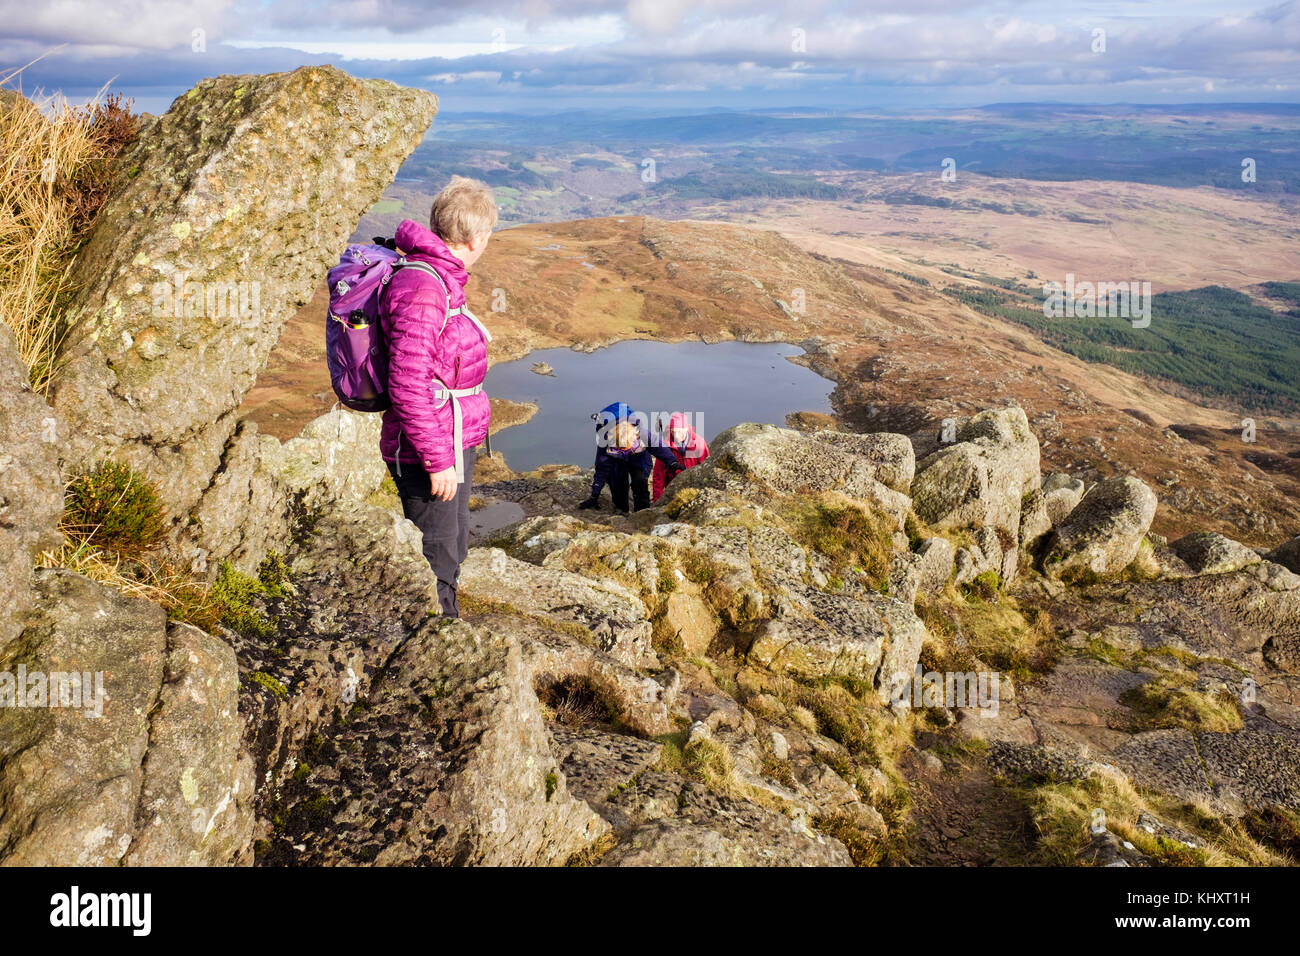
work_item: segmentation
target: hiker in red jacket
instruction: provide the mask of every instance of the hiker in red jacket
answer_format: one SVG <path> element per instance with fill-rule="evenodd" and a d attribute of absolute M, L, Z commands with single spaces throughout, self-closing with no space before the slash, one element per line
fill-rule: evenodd
<path fill-rule="evenodd" d="M 397 486 L 404 513 L 423 533 L 423 552 L 436 576 L 439 599 L 444 616 L 459 617 L 457 589 L 460 566 L 468 552 L 470 490 L 477 447 L 488 435 L 490 404 L 481 384 L 486 374 L 488 331 L 466 307 L 464 288 L 471 268 L 485 250 L 498 216 L 490 187 L 475 180 L 457 177 L 434 198 L 429 228 L 408 219 L 399 224 L 394 239 L 397 250 L 409 260 L 432 266 L 437 276 L 413 267 L 395 270 L 382 299 L 379 316 L 389 354 L 388 386 L 392 407 L 384 413 L 380 441 L 381 453 Z"/>
<path fill-rule="evenodd" d="M 663 437 L 668 448 L 676 458 L 683 470 L 697 465 L 708 457 L 709 450 L 705 439 L 696 433 L 687 415 L 679 412 L 670 417 L 666 433 Z M 665 487 L 678 472 L 670 474 L 662 461 L 656 458 L 652 474 L 652 501 L 656 502 L 662 497 Z"/>

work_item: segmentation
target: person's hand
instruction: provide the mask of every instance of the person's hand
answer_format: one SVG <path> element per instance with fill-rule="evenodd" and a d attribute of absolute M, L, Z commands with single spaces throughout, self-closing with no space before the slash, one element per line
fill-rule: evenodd
<path fill-rule="evenodd" d="M 447 501 L 455 497 L 458 488 L 455 467 L 451 466 L 441 471 L 430 475 L 431 494 L 434 499 Z"/>
<path fill-rule="evenodd" d="M 582 510 L 599 509 L 600 505 L 598 497 L 592 496 L 582 501 L 577 507 Z"/>

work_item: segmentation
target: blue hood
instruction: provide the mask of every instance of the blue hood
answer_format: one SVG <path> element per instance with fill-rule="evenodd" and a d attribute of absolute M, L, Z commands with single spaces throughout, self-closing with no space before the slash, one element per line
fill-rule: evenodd
<path fill-rule="evenodd" d="M 593 415 L 597 430 L 612 421 L 629 420 L 635 412 L 629 405 L 623 402 L 614 402 Z"/>

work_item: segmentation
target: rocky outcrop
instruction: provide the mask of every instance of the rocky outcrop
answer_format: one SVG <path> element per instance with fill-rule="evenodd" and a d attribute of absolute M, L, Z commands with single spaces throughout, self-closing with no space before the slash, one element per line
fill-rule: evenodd
<path fill-rule="evenodd" d="M 702 464 L 680 475 L 669 488 L 674 495 L 689 487 L 712 487 L 734 492 L 747 499 L 752 487 L 777 494 L 803 494 L 834 491 L 866 503 L 894 518 L 900 529 L 911 502 L 904 493 L 895 489 L 909 469 L 911 455 L 902 448 L 903 436 L 839 438 L 835 433 L 820 433 L 814 437 L 769 425 L 742 424 L 722 432 L 711 444 L 711 457 Z"/>
<path fill-rule="evenodd" d="M 23 636 L 6 647 L 0 667 L 6 675 L 27 674 L 26 705 L 0 707 L 0 861 L 12 865 L 229 864 L 247 853 L 252 826 L 252 781 L 249 762 L 241 749 L 242 721 L 237 702 L 237 672 L 230 647 L 185 625 L 168 628 L 163 608 L 66 571 L 38 572 L 38 605 Z M 60 696 L 59 707 L 49 706 L 50 693 Z"/>
<path fill-rule="evenodd" d="M 292 313 L 308 301 L 321 276 L 336 259 L 362 212 L 373 203 L 423 136 L 437 109 L 434 95 L 377 80 L 359 80 L 329 66 L 315 66 L 265 76 L 223 76 L 206 80 L 179 98 L 120 158 L 118 179 L 77 262 L 71 286 L 79 291 L 68 312 L 74 335 L 66 363 L 52 381 L 51 402 L 59 415 L 74 425 L 64 452 L 74 465 L 112 453 L 157 482 L 174 517 L 182 518 L 196 506 L 227 459 L 236 429 L 236 410 Z M 327 122 L 302 121 L 314 115 L 331 117 Z M 208 507 L 238 508 L 238 500 Z"/>
<path fill-rule="evenodd" d="M 1030 492 L 1023 502 L 1019 530 L 1019 545 L 1023 553 L 1032 561 L 1054 528 L 1062 524 L 1082 499 L 1085 489 L 1083 482 L 1064 474 L 1055 474 L 1044 479 L 1041 489 Z"/>
<path fill-rule="evenodd" d="M 326 735 L 306 756 L 310 761 L 278 811 L 284 822 L 266 861 L 301 864 L 444 865 L 559 865 L 609 829 L 585 803 L 570 796 L 554 754 L 519 643 L 509 635 L 463 624 L 428 621 L 395 654 L 358 714 Z"/>
<path fill-rule="evenodd" d="M 226 630 L 225 635 L 234 646 L 242 678 L 240 709 L 247 721 L 246 748 L 253 759 L 259 785 L 259 806 L 263 814 L 309 740 L 344 716 L 358 700 L 364 700 L 374 676 L 382 671 L 393 654 L 437 605 L 436 580 L 423 556 L 420 532 L 398 515 L 363 503 L 342 504 L 314 523 L 310 531 L 293 541 L 285 558 L 293 579 L 292 592 L 281 597 L 257 599 L 256 610 L 274 623 L 275 638 Z"/>
<path fill-rule="evenodd" d="M 1014 533 L 1019 529 L 1022 498 L 1040 487 L 1040 449 L 1022 409 L 1014 407 L 982 412 L 972 417 L 956 433 L 956 443 L 933 452 L 919 463 L 911 492 L 916 515 L 937 529 L 976 525 L 1001 528 Z"/>
<path fill-rule="evenodd" d="M 1249 548 L 1220 534 L 1212 532 L 1194 532 L 1171 543 L 1170 548 L 1196 573 L 1224 573 L 1237 570 L 1261 562 L 1260 556 Z"/>
<path fill-rule="evenodd" d="M 296 437 L 282 444 L 274 437 L 258 435 L 255 423 L 241 421 L 223 454 L 223 466 L 192 513 L 184 533 L 189 543 L 184 554 L 213 574 L 221 561 L 229 560 L 242 571 L 251 572 L 269 551 L 281 549 L 303 517 L 339 503 L 365 500 L 379 488 L 388 472 L 376 452 L 381 417 L 337 408 L 314 420 Z"/>
<path fill-rule="evenodd" d="M 542 568 L 511 558 L 501 549 L 472 549 L 461 569 L 460 586 L 468 592 L 489 597 L 492 601 L 588 629 L 603 652 L 631 667 L 653 667 L 657 662 L 650 644 L 651 627 L 643 605 L 637 596 L 624 586 L 611 581 L 593 581 L 575 573 L 551 568 Z"/>
<path fill-rule="evenodd" d="M 1116 575 L 1132 563 L 1154 518 L 1157 502 L 1154 492 L 1138 479 L 1126 476 L 1099 482 L 1091 488 L 1061 526 L 1056 529 L 1044 555 L 1043 564 L 1046 575 L 1057 579 L 1083 575 Z"/>
<path fill-rule="evenodd" d="M 58 475 L 57 452 L 61 439 L 67 436 L 66 426 L 60 425 L 46 402 L 29 388 L 28 370 L 19 359 L 10 327 L 0 320 L 0 609 L 0 650 L 21 631 L 23 615 L 33 606 L 32 567 L 39 552 L 57 547 L 62 540 L 58 527 L 63 507 L 63 487 Z"/>
<path fill-rule="evenodd" d="M 1268 556 L 1269 560 L 1283 566 L 1294 573 L 1300 574 L 1300 534 L 1274 549 Z"/>
<path fill-rule="evenodd" d="M 560 864 L 599 837 L 606 827 L 585 805 L 570 798 L 551 752 L 534 686 L 541 673 L 584 674 L 624 704 L 631 723 L 649 733 L 667 730 L 663 691 L 645 692 L 660 685 L 601 655 L 569 634 L 508 613 L 477 629 L 428 617 L 437 606 L 436 587 L 415 528 L 394 512 L 357 502 L 326 511 L 287 553 L 294 593 L 260 603 L 278 625 L 273 646 L 256 636 L 231 634 L 245 676 L 240 707 L 250 717 L 246 745 L 256 763 L 260 825 L 258 862 L 269 864 Z"/>
<path fill-rule="evenodd" d="M 573 465 L 479 475 L 481 540 L 461 569 L 464 621 L 443 621 L 418 532 L 377 491 L 386 472 L 374 451 L 378 418 L 334 410 L 282 444 L 234 415 L 289 311 L 297 307 L 433 116 L 433 97 L 317 67 L 285 75 L 206 80 L 140 135 L 78 266 L 73 350 L 51 393 L 59 415 L 24 388 L 26 374 L 0 337 L 0 595 L 9 607 L 0 644 L 0 862 L 26 864 L 844 865 L 882 860 L 905 825 L 907 749 L 937 790 L 964 758 L 920 738 L 963 734 L 988 740 L 986 769 L 1006 779 L 1129 782 L 1232 814 L 1296 804 L 1300 692 L 1300 583 L 1291 542 L 1266 559 L 1219 534 L 1147 539 L 1156 496 L 1137 479 L 1040 478 L 1039 444 L 1020 408 L 986 410 L 962 422 L 951 445 L 935 437 L 825 430 L 826 418 L 794 416 L 808 432 L 743 423 L 715 438 L 711 459 L 677 478 L 659 508 L 628 516 L 572 511 L 589 478 Z M 58 446 L 72 468 L 111 453 L 154 479 L 174 517 L 170 544 L 193 571 L 220 577 L 208 608 L 168 604 L 210 630 L 170 621 L 162 607 L 65 570 L 31 572 L 35 553 L 58 544 Z M 1015 669 L 989 714 L 926 703 L 918 720 L 898 693 L 930 658 L 966 670 Z M 1155 858 L 1095 828 L 1081 861 L 1144 866 Z M 928 415 L 919 405 L 876 418 L 920 429 Z M 1182 830 L 1150 817 L 1148 830 L 1186 843 Z M 118 582 L 150 594 L 127 561 Z M 103 674 L 103 696 L 73 705 Z"/>

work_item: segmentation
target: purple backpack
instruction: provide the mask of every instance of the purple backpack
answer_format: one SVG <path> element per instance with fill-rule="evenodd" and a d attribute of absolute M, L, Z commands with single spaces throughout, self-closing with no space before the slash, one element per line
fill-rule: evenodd
<path fill-rule="evenodd" d="M 380 299 L 394 272 L 399 268 L 412 267 L 433 275 L 450 298 L 445 282 L 433 267 L 423 262 L 405 260 L 398 252 L 382 245 L 360 244 L 349 246 L 336 266 L 329 270 L 328 279 L 330 297 L 326 325 L 326 353 L 333 390 L 341 403 L 351 409 L 364 412 L 383 412 L 392 405 L 387 391 L 388 356 L 379 319 Z M 445 319 L 461 309 L 448 309 Z"/>

